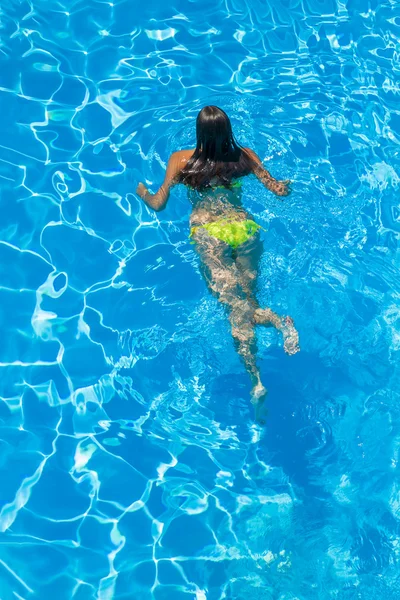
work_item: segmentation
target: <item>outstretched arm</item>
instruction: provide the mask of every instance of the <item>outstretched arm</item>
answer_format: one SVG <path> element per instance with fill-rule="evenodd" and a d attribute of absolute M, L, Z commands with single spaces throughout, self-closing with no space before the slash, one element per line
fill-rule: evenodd
<path fill-rule="evenodd" d="M 256 153 L 252 150 L 248 148 L 244 149 L 254 162 L 255 166 L 253 172 L 262 183 L 267 188 L 275 194 L 279 196 L 285 196 L 289 195 L 291 191 L 289 186 L 290 182 L 289 180 L 283 181 L 279 181 L 272 177 L 268 170 L 264 168 L 260 159 Z"/>
<path fill-rule="evenodd" d="M 168 163 L 164 180 L 158 191 L 154 194 L 151 194 L 143 183 L 139 183 L 136 192 L 144 201 L 146 205 L 156 211 L 162 211 L 167 204 L 171 187 L 175 185 L 177 176 L 186 163 L 183 152 L 176 152 L 171 155 Z"/>

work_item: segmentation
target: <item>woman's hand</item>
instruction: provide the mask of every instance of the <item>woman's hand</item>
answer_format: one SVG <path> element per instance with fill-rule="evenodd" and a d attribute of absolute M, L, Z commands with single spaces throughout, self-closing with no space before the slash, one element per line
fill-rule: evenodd
<path fill-rule="evenodd" d="M 148 192 L 148 190 L 145 185 L 141 182 L 140 182 L 137 187 L 136 192 L 137 195 L 143 199 L 145 199 L 145 197 Z"/>
<path fill-rule="evenodd" d="M 273 178 L 271 178 L 267 185 L 268 189 L 278 196 L 288 196 L 291 192 L 291 180 L 279 181 Z"/>
<path fill-rule="evenodd" d="M 279 181 L 272 176 L 267 169 L 263 167 L 259 158 L 253 153 L 256 158 L 259 162 L 256 162 L 256 165 L 253 171 L 257 178 L 262 182 L 265 187 L 278 196 L 288 196 L 291 192 L 291 181 L 289 180 Z"/>
<path fill-rule="evenodd" d="M 290 180 L 286 180 L 284 181 L 278 181 L 274 184 L 274 188 L 273 190 L 276 195 L 283 196 L 287 196 L 291 193 L 291 189 L 290 186 L 291 182 Z"/>

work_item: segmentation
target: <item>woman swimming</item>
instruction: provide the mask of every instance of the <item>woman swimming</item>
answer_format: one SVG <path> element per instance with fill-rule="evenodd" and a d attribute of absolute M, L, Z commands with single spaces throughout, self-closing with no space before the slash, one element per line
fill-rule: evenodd
<path fill-rule="evenodd" d="M 167 203 L 171 186 L 182 182 L 190 189 L 189 198 L 193 206 L 190 221 L 190 233 L 201 261 L 202 272 L 208 287 L 227 308 L 234 342 L 252 381 L 251 400 L 259 409 L 265 399 L 267 392 L 261 381 L 256 359 L 255 325 L 273 326 L 283 334 L 285 352 L 292 355 L 299 350 L 298 334 L 290 317 L 282 318 L 268 308 L 263 309 L 259 306 L 256 295 L 258 266 L 262 251 L 260 236 L 260 227 L 242 206 L 240 178 L 253 173 L 270 191 L 282 197 L 290 194 L 289 181 L 276 181 L 263 166 L 259 158 L 251 149 L 241 147 L 234 138 L 230 121 L 225 112 L 215 106 L 205 106 L 198 115 L 196 123 L 197 146 L 194 150 L 184 150 L 173 153 L 168 162 L 164 181 L 157 193 L 151 195 L 142 182 L 137 186 L 137 193 L 149 207 L 157 211 L 163 210 Z"/>

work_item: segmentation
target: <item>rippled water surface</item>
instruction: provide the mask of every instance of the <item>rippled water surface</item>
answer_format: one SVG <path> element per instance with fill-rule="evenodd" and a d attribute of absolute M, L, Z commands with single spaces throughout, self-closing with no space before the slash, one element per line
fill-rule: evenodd
<path fill-rule="evenodd" d="M 400 3 L 374 0 L 224 0 L 158 2 L 79 0 L 2 0 L 0 15 L 0 184 L 0 317 L 1 321 L 0 372 L 0 599 L 142 600 L 396 600 L 400 595 L 399 370 L 400 331 L 399 286 Z M 243 144 L 254 147 L 274 176 L 293 180 L 293 194 L 282 203 L 254 180 L 244 182 L 245 204 L 265 229 L 259 296 L 261 303 L 294 317 L 301 334 L 302 353 L 289 359 L 274 331 L 259 331 L 261 370 L 270 391 L 268 423 L 262 431 L 254 423 L 248 378 L 233 348 L 224 311 L 206 289 L 189 236 L 187 191 L 175 187 L 165 213 L 149 212 L 133 193 L 140 179 L 156 191 L 171 151 L 194 145 L 194 120 L 199 108 L 210 103 L 220 105 L 231 116 L 236 135 Z"/>

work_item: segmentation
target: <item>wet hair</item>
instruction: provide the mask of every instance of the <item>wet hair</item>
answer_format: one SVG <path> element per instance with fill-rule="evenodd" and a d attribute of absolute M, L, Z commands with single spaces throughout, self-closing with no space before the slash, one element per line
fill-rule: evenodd
<path fill-rule="evenodd" d="M 197 142 L 195 151 L 178 176 L 178 181 L 196 189 L 208 188 L 216 180 L 218 184 L 229 187 L 234 179 L 251 173 L 254 169 L 254 161 L 246 151 L 237 142 L 233 134 L 230 119 L 224 111 L 216 106 L 211 105 L 205 107 L 199 112 L 196 122 L 196 132 Z"/>

